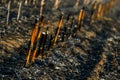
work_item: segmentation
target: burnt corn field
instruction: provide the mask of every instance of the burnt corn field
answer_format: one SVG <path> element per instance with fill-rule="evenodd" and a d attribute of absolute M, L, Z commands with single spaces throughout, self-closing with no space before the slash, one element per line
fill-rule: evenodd
<path fill-rule="evenodd" d="M 107 1 L 101 0 L 0 0 L 0 80 L 119 80 L 120 78 L 120 0 L 105 0 Z"/>

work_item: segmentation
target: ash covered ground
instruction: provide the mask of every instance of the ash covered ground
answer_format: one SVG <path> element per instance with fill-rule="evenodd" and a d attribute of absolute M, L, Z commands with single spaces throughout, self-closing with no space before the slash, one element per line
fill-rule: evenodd
<path fill-rule="evenodd" d="M 120 23 L 120 4 L 118 4 L 112 8 L 110 9 L 109 13 L 105 15 L 106 18 L 102 20 L 95 20 L 92 25 L 88 25 L 89 21 L 91 9 L 91 4 L 88 5 L 86 9 L 86 13 L 84 23 L 82 26 L 80 32 L 79 30 L 75 32 L 76 36 L 72 36 L 73 33 L 69 31 L 70 30 L 74 28 L 77 24 L 77 18 L 79 14 L 80 9 L 83 7 L 83 1 L 79 3 L 79 7 L 74 7 L 75 3 L 75 1 L 73 0 L 69 1 L 69 0 L 64 1 L 62 0 L 61 5 L 60 3 L 59 9 L 55 10 L 56 9 L 52 9 L 54 4 L 54 0 L 46 0 L 45 3 L 43 14 L 45 18 L 45 24 L 43 29 L 41 30 L 45 31 L 46 27 L 49 27 L 49 32 L 47 33 L 55 35 L 55 29 L 56 29 L 58 25 L 59 17 L 62 13 L 64 17 L 63 23 L 62 27 L 67 26 L 68 28 L 68 35 L 64 38 L 64 41 L 61 41 L 61 37 L 59 37 L 56 47 L 49 50 L 45 49 L 44 55 L 45 53 L 45 55 L 43 59 L 36 58 L 34 63 L 27 67 L 23 66 L 25 65 L 26 57 L 29 46 L 28 46 L 30 39 L 33 27 L 34 27 L 35 19 L 39 17 L 39 11 L 40 7 L 39 4 L 36 6 L 32 5 L 28 5 L 26 6 L 23 4 L 21 12 L 20 19 L 16 20 L 18 8 L 19 8 L 18 3 L 16 4 L 11 4 L 10 16 L 9 23 L 10 24 L 6 25 L 7 9 L 7 3 L 0 3 L 0 37 L 0 79 L 3 80 L 119 80 L 120 78 Z M 66 18 L 69 13 L 71 14 L 70 20 L 67 25 L 65 25 L 65 20 Z M 75 21 L 74 19 L 73 27 L 70 26 L 72 22 L 72 18 L 74 15 Z"/>

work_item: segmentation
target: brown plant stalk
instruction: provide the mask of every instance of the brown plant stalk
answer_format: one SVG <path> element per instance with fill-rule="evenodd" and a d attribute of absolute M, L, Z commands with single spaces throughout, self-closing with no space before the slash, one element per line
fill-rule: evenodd
<path fill-rule="evenodd" d="M 99 3 L 97 13 L 97 19 L 100 20 L 102 19 L 103 15 L 103 7 L 102 3 Z"/>
<path fill-rule="evenodd" d="M 97 0 L 95 0 L 93 5 L 92 12 L 90 17 L 90 21 L 89 25 L 91 25 L 92 24 L 95 17 L 94 11 L 95 12 L 97 5 Z"/>
<path fill-rule="evenodd" d="M 82 22 L 84 19 L 85 11 L 84 10 L 84 6 L 80 11 L 78 18 L 78 26 L 80 31 L 81 25 L 82 27 Z"/>
<path fill-rule="evenodd" d="M 7 9 L 8 9 L 7 18 L 7 22 L 6 22 L 8 26 L 9 21 L 10 11 L 11 1 L 9 1 Z"/>

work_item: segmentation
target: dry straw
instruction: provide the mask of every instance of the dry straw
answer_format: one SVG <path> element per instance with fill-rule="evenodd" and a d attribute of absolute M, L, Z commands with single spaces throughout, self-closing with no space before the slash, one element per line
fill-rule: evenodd
<path fill-rule="evenodd" d="M 20 17 L 20 15 L 22 5 L 22 1 L 20 1 L 19 6 L 17 18 L 18 21 Z"/>
<path fill-rule="evenodd" d="M 79 4 L 79 0 L 76 0 L 76 4 L 75 2 L 74 8 L 78 8 Z"/>
<path fill-rule="evenodd" d="M 28 3 L 28 0 L 25 0 L 25 4 L 27 7 Z"/>
<path fill-rule="evenodd" d="M 43 13 L 43 7 L 45 3 L 44 4 L 44 0 L 41 0 L 41 3 L 40 6 L 41 4 L 40 9 L 40 15 L 39 16 L 41 17 Z"/>
<path fill-rule="evenodd" d="M 9 22 L 10 11 L 11 1 L 9 1 L 8 6 L 7 10 L 8 8 L 7 19 L 7 25 Z"/>
<path fill-rule="evenodd" d="M 61 0 L 56 0 L 54 5 L 54 9 L 58 9 L 60 4 Z"/>

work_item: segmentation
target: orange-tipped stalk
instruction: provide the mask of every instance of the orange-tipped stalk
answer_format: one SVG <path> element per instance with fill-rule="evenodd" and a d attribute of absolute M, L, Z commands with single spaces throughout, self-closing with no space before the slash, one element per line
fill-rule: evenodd
<path fill-rule="evenodd" d="M 61 15 L 60 20 L 58 24 L 58 27 L 57 32 L 54 39 L 53 44 L 53 46 L 55 46 L 57 41 L 60 30 L 62 26 L 63 15 L 62 17 Z"/>

